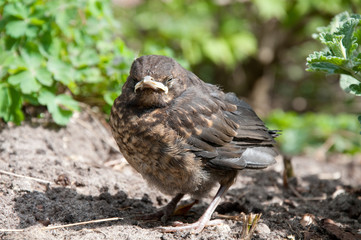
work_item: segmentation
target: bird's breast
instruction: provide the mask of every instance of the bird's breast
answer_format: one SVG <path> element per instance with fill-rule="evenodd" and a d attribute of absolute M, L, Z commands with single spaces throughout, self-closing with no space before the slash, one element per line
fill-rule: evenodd
<path fill-rule="evenodd" d="M 130 165 L 138 171 L 147 181 L 156 186 L 166 194 L 173 194 L 181 192 L 186 193 L 190 193 L 196 191 L 208 177 L 203 169 L 202 162 L 198 159 L 196 159 L 194 154 L 190 152 L 185 148 L 186 142 L 177 132 L 168 126 L 166 113 L 157 109 L 153 111 L 142 113 L 118 109 L 117 111 L 112 111 L 111 121 L 112 131 L 120 150 Z"/>

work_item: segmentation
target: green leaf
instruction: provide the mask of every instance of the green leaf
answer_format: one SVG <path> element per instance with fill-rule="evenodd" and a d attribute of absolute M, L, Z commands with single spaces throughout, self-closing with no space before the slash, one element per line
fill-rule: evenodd
<path fill-rule="evenodd" d="M 14 56 L 12 52 L 8 51 L 6 51 L 0 48 L 0 79 L 3 79 L 4 76 L 8 74 L 9 65 L 11 65 L 14 61 Z"/>
<path fill-rule="evenodd" d="M 271 0 L 267 1 L 259 0 L 254 0 L 253 2 L 257 7 L 262 17 L 267 20 L 274 17 L 280 19 L 286 16 L 286 7 L 287 1 L 285 0 Z"/>
<path fill-rule="evenodd" d="M 119 93 L 117 92 L 111 91 L 109 91 L 104 94 L 104 99 L 108 105 L 113 105 L 114 101 L 119 95 Z"/>
<path fill-rule="evenodd" d="M 15 74 L 9 77 L 8 82 L 13 85 L 19 85 L 23 79 L 25 79 L 29 76 L 29 72 L 28 71 L 24 71 L 22 72 L 21 72 L 17 74 Z"/>
<path fill-rule="evenodd" d="M 62 109 L 58 107 L 54 109 L 53 108 L 52 115 L 54 120 L 57 124 L 62 125 L 66 125 L 69 121 L 72 116 L 73 112 L 68 110 L 66 110 Z"/>
<path fill-rule="evenodd" d="M 347 50 L 344 46 L 342 42 L 344 36 L 334 36 L 328 33 L 322 33 L 321 32 L 320 37 L 321 42 L 328 46 L 333 55 L 339 58 L 343 58 L 346 59 L 347 57 Z"/>
<path fill-rule="evenodd" d="M 41 104 L 46 105 L 54 120 L 57 124 L 62 125 L 66 125 L 69 121 L 73 113 L 73 111 L 79 111 L 80 109 L 77 101 L 76 101 L 69 96 L 64 94 L 61 94 L 57 96 L 53 93 L 48 90 L 44 89 L 42 89 L 39 94 L 39 101 Z"/>
<path fill-rule="evenodd" d="M 41 86 L 36 80 L 30 71 L 24 71 L 17 74 L 10 76 L 8 80 L 10 84 L 15 85 L 20 85 L 20 86 L 22 93 L 28 94 L 33 92 L 37 92 L 41 87 Z"/>
<path fill-rule="evenodd" d="M 4 83 L 0 85 L 0 117 L 4 119 L 7 122 L 11 121 L 17 124 L 21 124 L 19 123 L 24 119 L 24 115 L 21 110 L 22 100 L 21 94 L 12 87 Z"/>
<path fill-rule="evenodd" d="M 361 81 L 361 77 L 359 73 L 361 63 L 360 54 L 357 57 L 357 42 L 358 40 L 355 34 L 355 30 L 361 20 L 361 15 L 357 14 L 353 14 L 351 15 L 345 12 L 334 17 L 329 26 L 317 29 L 320 33 L 315 36 L 329 48 L 322 52 L 311 53 L 307 59 L 307 71 L 321 71 L 332 74 L 338 73 L 339 74 L 345 74 L 357 79 L 359 81 Z M 352 93 L 356 93 L 358 88 L 354 84 L 350 89 L 350 84 L 347 83 L 347 80 L 341 80 L 341 85 L 345 91 Z"/>
<path fill-rule="evenodd" d="M 353 70 L 356 72 L 361 72 L 361 64 L 359 64 L 355 65 L 352 69 Z"/>
<path fill-rule="evenodd" d="M 53 82 L 50 72 L 45 68 L 41 67 L 41 62 L 42 64 L 43 59 L 41 55 L 33 53 L 29 53 L 25 51 L 21 51 L 21 60 L 17 65 L 21 65 L 9 72 L 16 73 L 9 78 L 9 82 L 14 85 L 20 84 L 23 93 L 28 93 L 35 92 L 39 90 L 41 86 L 39 82 L 46 86 L 51 86 Z M 18 71 L 22 71 L 19 74 Z"/>
<path fill-rule="evenodd" d="M 9 107 L 11 104 L 11 99 L 9 96 L 9 90 L 7 85 L 5 84 L 0 84 L 0 117 L 4 119 L 5 121 L 9 121 Z"/>
<path fill-rule="evenodd" d="M 359 84 L 351 84 L 349 87 L 352 92 L 356 95 L 357 95 L 361 96 L 361 83 L 357 83 Z"/>
<path fill-rule="evenodd" d="M 47 66 L 48 70 L 54 75 L 54 77 L 56 80 L 61 82 L 66 85 L 70 84 L 74 78 L 75 73 L 74 72 L 73 68 L 68 64 L 65 63 L 58 59 L 53 58 L 48 60 Z"/>
<path fill-rule="evenodd" d="M 352 52 L 357 48 L 357 39 L 354 35 L 355 27 L 359 24 L 360 20 L 359 15 L 355 14 L 351 15 L 347 12 L 343 12 L 335 16 L 328 27 L 323 27 L 318 30 L 322 32 L 319 35 L 321 40 L 323 34 L 328 34 L 328 41 L 334 42 L 333 38 L 342 38 L 341 44 L 345 51 L 345 58 L 351 56 Z"/>
<path fill-rule="evenodd" d="M 39 28 L 34 26 L 28 26 L 26 30 L 25 35 L 30 38 L 33 38 L 38 36 Z"/>
<path fill-rule="evenodd" d="M 352 55 L 353 51 L 357 49 L 358 44 L 357 43 L 357 38 L 355 37 L 354 36 L 355 27 L 359 24 L 360 20 L 356 19 L 350 19 L 347 21 L 342 25 L 337 33 L 343 36 L 342 43 L 347 51 L 347 57 L 349 57 Z"/>
<path fill-rule="evenodd" d="M 205 43 L 203 47 L 203 51 L 204 51 L 207 57 L 208 57 L 214 62 L 218 64 L 227 64 L 231 65 L 234 64 L 234 59 L 229 45 L 225 39 L 221 38 L 217 39 L 208 39 Z"/>
<path fill-rule="evenodd" d="M 87 50 L 82 51 L 78 59 L 79 63 L 78 62 L 79 67 L 93 65 L 98 63 L 99 61 L 99 57 L 95 50 L 89 49 L 85 49 Z"/>
<path fill-rule="evenodd" d="M 53 83 L 52 75 L 51 74 L 47 69 L 43 68 L 38 68 L 36 71 L 36 79 L 41 83 L 46 86 L 51 86 Z"/>
<path fill-rule="evenodd" d="M 4 8 L 4 16 L 8 16 L 10 15 L 19 18 L 23 19 L 27 17 L 28 13 L 28 11 L 24 5 L 23 3 L 17 2 L 18 3 L 11 4 L 7 4 Z"/>
<path fill-rule="evenodd" d="M 54 101 L 52 105 L 48 106 L 48 108 L 52 115 L 55 122 L 60 125 L 66 125 L 69 121 L 73 113 L 73 111 L 77 110 L 78 111 L 80 109 L 77 102 L 67 95 L 62 94 L 57 96 L 56 96 Z"/>
<path fill-rule="evenodd" d="M 30 18 L 30 23 L 34 25 L 39 25 L 40 26 L 44 24 L 46 22 L 44 20 L 37 18 Z"/>
<path fill-rule="evenodd" d="M 102 81 L 102 80 L 99 69 L 97 68 L 90 68 L 90 67 L 79 71 L 79 73 L 81 73 L 83 79 L 84 77 L 84 82 L 93 83 L 97 83 Z"/>
<path fill-rule="evenodd" d="M 341 73 L 340 82 L 340 86 L 345 92 L 360 96 L 361 96 L 361 83 L 356 79 L 348 75 L 342 74 Z"/>
<path fill-rule="evenodd" d="M 56 96 L 56 101 L 55 101 L 58 106 L 61 106 L 66 109 L 73 111 L 80 111 L 80 108 L 78 102 L 74 100 L 71 96 L 63 94 L 61 94 Z"/>
<path fill-rule="evenodd" d="M 40 90 L 38 100 L 40 104 L 45 105 L 52 104 L 50 103 L 54 102 L 55 96 L 55 94 L 51 92 L 50 91 L 43 88 L 43 89 Z"/>
<path fill-rule="evenodd" d="M 332 74 L 337 73 L 348 73 L 342 66 L 346 64 L 347 60 L 339 57 L 333 56 L 329 53 L 321 52 L 313 52 L 315 53 L 309 55 L 307 59 L 307 71 L 321 71 Z"/>
<path fill-rule="evenodd" d="M 6 24 L 6 33 L 15 38 L 18 38 L 25 35 L 27 28 L 27 24 L 25 21 L 19 20 L 15 20 L 17 21 L 11 21 Z"/>
<path fill-rule="evenodd" d="M 14 53 L 13 53 L 10 51 L 6 51 L 2 49 L 0 49 L 1 53 L 0 51 L 0 61 L 1 63 L 0 68 L 5 68 L 3 67 L 11 65 L 14 61 L 14 57 L 15 59 Z"/>
<path fill-rule="evenodd" d="M 230 37 L 229 41 L 232 48 L 232 51 L 235 56 L 237 60 L 242 60 L 252 54 L 256 53 L 257 51 L 257 40 L 254 35 L 248 32 L 241 32 L 236 34 L 235 34 Z"/>
<path fill-rule="evenodd" d="M 28 53 L 27 51 L 23 50 L 21 50 L 21 56 L 24 61 L 26 64 L 28 68 L 36 68 L 40 66 L 43 60 L 42 56 L 40 54 L 34 53 Z"/>

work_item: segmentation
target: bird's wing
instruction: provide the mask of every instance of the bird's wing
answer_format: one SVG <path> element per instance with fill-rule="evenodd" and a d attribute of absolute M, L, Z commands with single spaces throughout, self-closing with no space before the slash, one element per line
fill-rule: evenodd
<path fill-rule="evenodd" d="M 215 88 L 208 89 L 207 91 L 194 88 L 189 88 L 182 96 L 177 98 L 172 106 L 168 111 L 168 123 L 171 128 L 177 131 L 180 136 L 185 139 L 187 143 L 186 148 L 200 158 L 205 161 L 207 165 L 216 168 L 223 169 L 264 168 L 275 162 L 274 157 L 276 154 L 273 148 L 274 141 L 269 131 L 247 103 L 238 99 L 235 95 L 230 93 L 226 94 Z"/>

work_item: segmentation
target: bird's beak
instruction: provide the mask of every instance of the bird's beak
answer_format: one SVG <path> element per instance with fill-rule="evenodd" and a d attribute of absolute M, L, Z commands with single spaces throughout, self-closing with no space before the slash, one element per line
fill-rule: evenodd
<path fill-rule="evenodd" d="M 160 82 L 155 81 L 151 76 L 145 76 L 142 80 L 135 85 L 134 92 L 136 92 L 140 87 L 140 89 L 149 88 L 155 90 L 162 90 L 166 95 L 168 92 L 168 87 L 163 84 Z"/>

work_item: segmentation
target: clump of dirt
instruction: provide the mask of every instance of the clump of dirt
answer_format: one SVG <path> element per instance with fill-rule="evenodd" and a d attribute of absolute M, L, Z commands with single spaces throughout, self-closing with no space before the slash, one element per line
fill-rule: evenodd
<path fill-rule="evenodd" d="M 317 160 L 311 156 L 295 157 L 292 160 L 296 177 L 288 180 L 288 187 L 284 187 L 282 160 L 269 169 L 261 171 L 243 171 L 218 208 L 214 217 L 224 218 L 224 225 L 208 227 L 200 234 L 181 233 L 162 233 L 155 228 L 164 224 L 159 221 L 140 221 L 133 217 L 143 213 L 149 213 L 166 204 L 170 197 L 147 185 L 140 175 L 129 166 L 119 152 L 109 132 L 106 122 L 88 111 L 74 116 L 68 126 L 61 128 L 47 122 L 29 121 L 20 126 L 3 125 L 0 134 L 0 239 L 7 239 L 188 239 L 240 239 L 243 225 L 239 217 L 242 212 L 246 214 L 259 213 L 263 214 L 251 239 L 361 239 L 361 156 L 335 156 Z M 173 221 L 194 222 L 204 212 L 215 190 L 204 201 L 194 206 L 190 212 L 184 216 L 174 216 L 167 224 Z M 109 221 L 95 222 L 86 222 L 101 219 Z M 81 221 L 85 224 L 70 226 Z"/>

